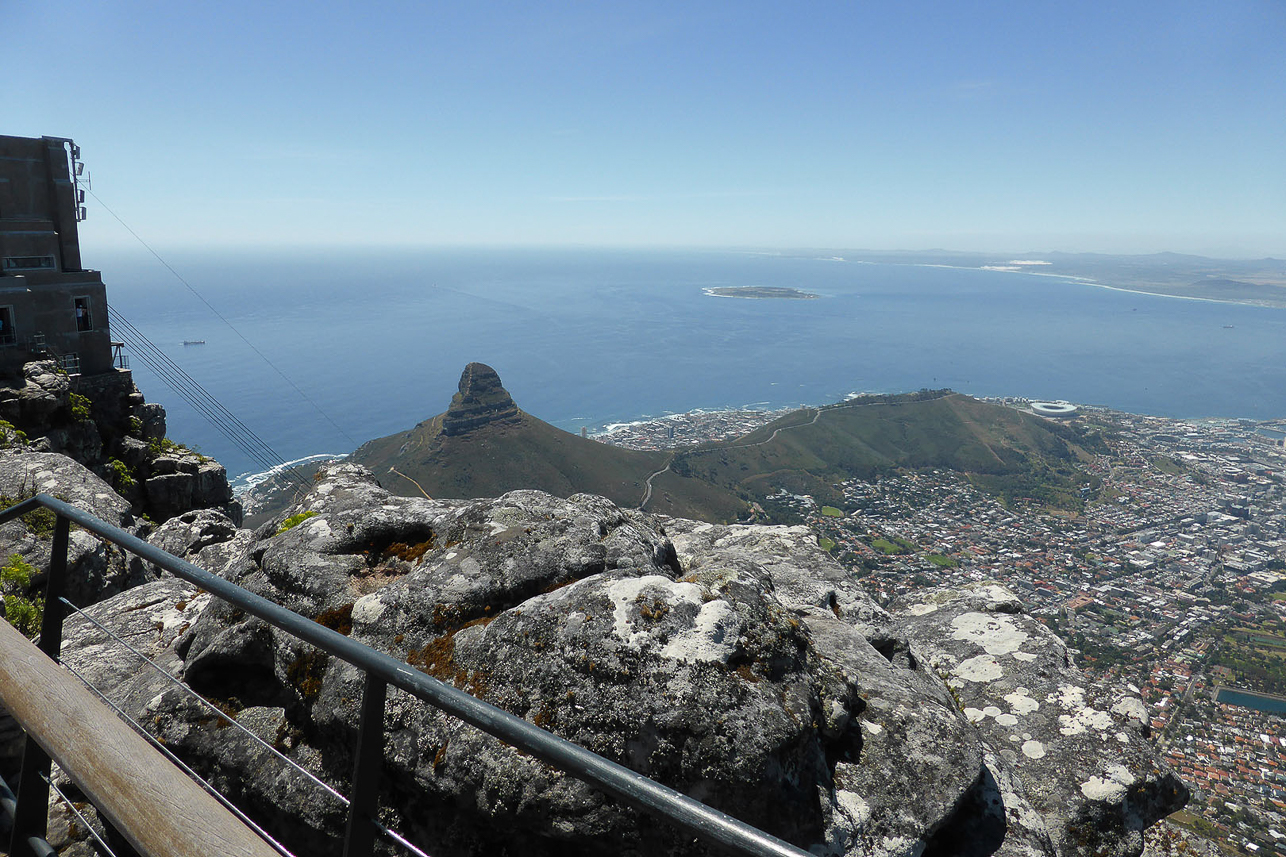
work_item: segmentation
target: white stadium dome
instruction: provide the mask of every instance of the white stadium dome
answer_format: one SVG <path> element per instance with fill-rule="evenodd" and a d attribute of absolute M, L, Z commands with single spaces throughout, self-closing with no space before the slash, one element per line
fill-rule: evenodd
<path fill-rule="evenodd" d="M 1068 402 L 1031 402 L 1030 407 L 1033 413 L 1043 416 L 1058 418 L 1067 418 L 1075 416 L 1078 411 L 1078 407 Z"/>

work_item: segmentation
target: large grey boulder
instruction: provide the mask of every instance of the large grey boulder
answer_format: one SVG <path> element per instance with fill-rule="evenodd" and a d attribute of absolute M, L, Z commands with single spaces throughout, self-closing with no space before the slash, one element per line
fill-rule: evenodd
<path fill-rule="evenodd" d="M 61 454 L 0 449 L 0 505 L 6 506 L 37 493 L 45 493 L 67 502 L 133 534 L 143 533 L 148 525 L 135 517 L 128 502 L 115 493 L 105 482 L 78 462 Z M 84 530 L 73 528 L 69 536 L 67 598 L 78 605 L 84 606 L 154 578 L 142 562 Z M 53 512 L 43 510 L 0 526 L 0 561 L 17 553 L 39 571 L 33 583 L 41 584 L 52 554 Z"/>
<path fill-rule="evenodd" d="M 886 615 L 798 528 L 715 528 L 624 511 L 602 498 L 581 494 L 565 500 L 531 490 L 479 501 L 434 501 L 390 496 L 360 467 L 341 465 L 325 469 L 313 492 L 293 512 L 317 512 L 284 532 L 267 525 L 217 572 L 569 739 L 823 854 L 903 855 L 923 847 L 972 792 L 983 769 L 978 741 L 939 678 L 918 668 Z M 395 694 L 387 718 L 390 775 L 433 812 L 396 806 L 398 826 L 444 853 L 466 853 L 519 836 L 534 854 L 617 850 L 623 844 L 652 854 L 706 851 L 664 825 L 644 820 L 587 787 L 430 708 Z M 345 778 L 356 724 L 361 677 L 233 610 L 212 604 L 180 644 L 188 681 L 220 697 L 239 687 L 241 703 L 285 710 L 288 726 L 327 762 L 325 774 Z"/>
<path fill-rule="evenodd" d="M 1106 696 L 1089 684 L 1073 663 L 1065 644 L 1042 624 L 1025 614 L 1018 598 L 993 582 L 958 590 L 944 589 L 909 596 L 891 607 L 914 645 L 945 678 L 984 743 L 994 811 L 1002 813 L 1009 832 L 1007 853 L 1077 855 L 1138 855 L 1143 848 L 1143 830 L 1183 806 L 1189 790 L 1157 755 L 1147 738 L 1149 717 L 1143 700 L 1125 695 Z"/>
<path fill-rule="evenodd" d="M 250 533 L 213 511 L 178 516 L 152 534 L 154 543 L 489 702 L 821 855 L 1137 854 L 1140 829 L 1185 795 L 1161 767 L 1127 706 L 1102 709 L 1058 641 L 1022 613 L 1004 590 L 942 594 L 884 611 L 799 527 L 715 526 L 622 510 L 600 497 L 517 491 L 492 500 L 448 501 L 393 497 L 359 466 L 324 467 L 310 494 L 282 518 Z M 190 685 L 220 702 L 223 718 L 127 669 L 103 668 L 97 674 L 165 744 L 218 782 L 298 853 L 337 853 L 343 813 L 338 802 L 229 724 L 235 720 L 314 774 L 347 792 L 362 688 L 358 672 L 219 602 L 155 585 L 117 598 L 138 597 L 136 634 Z M 437 855 L 522 854 L 706 854 L 714 851 L 396 690 L 385 707 L 386 756 L 382 819 Z M 90 608 L 103 624 L 129 623 L 122 600 Z M 103 659 L 96 637 L 68 644 Z"/>

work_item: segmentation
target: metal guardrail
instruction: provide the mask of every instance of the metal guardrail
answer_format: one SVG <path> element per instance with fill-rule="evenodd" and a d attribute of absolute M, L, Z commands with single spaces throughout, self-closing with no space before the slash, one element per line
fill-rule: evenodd
<path fill-rule="evenodd" d="M 42 493 L 0 512 L 0 525 L 42 507 L 54 511 L 56 518 L 39 648 L 56 662 L 60 655 L 69 525 L 73 523 L 365 672 L 365 679 L 344 848 L 344 857 L 370 857 L 377 833 L 387 832 L 377 820 L 379 781 L 382 772 L 385 699 L 388 685 L 396 687 L 636 808 L 663 819 L 734 854 L 756 857 L 810 857 L 805 851 L 547 731 L 411 667 L 401 661 L 321 625 L 162 550 L 70 504 Z M 45 834 L 49 759 L 29 738 L 22 770 L 19 780 L 11 855 L 20 855 L 25 838 Z"/>

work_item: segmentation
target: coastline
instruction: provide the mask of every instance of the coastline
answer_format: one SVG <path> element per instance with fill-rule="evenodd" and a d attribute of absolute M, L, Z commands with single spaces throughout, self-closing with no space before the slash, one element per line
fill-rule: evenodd
<path fill-rule="evenodd" d="M 887 262 L 868 260 L 842 260 L 857 264 L 921 267 L 971 271 L 982 271 L 1001 274 L 1016 274 L 1049 277 L 1113 291 L 1157 297 L 1232 305 L 1250 306 L 1269 309 L 1286 309 L 1286 288 L 1280 301 L 1248 299 L 1220 298 L 1153 290 L 1137 286 L 1111 285 L 1090 277 L 1067 274 L 1019 269 L 1013 269 L 1009 266 L 976 266 L 954 265 L 939 263 Z"/>

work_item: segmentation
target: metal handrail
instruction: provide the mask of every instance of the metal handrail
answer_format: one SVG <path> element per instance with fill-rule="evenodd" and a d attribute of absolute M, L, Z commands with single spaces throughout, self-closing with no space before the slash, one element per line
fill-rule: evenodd
<path fill-rule="evenodd" d="M 61 643 L 62 610 L 58 600 L 66 567 L 67 523 L 73 523 L 363 671 L 366 675 L 344 854 L 348 857 L 371 855 L 376 826 L 378 779 L 383 765 L 383 717 L 387 685 L 398 688 L 639 809 L 662 818 L 733 853 L 755 857 L 808 857 L 808 852 L 562 738 L 409 666 L 401 661 L 321 625 L 173 555 L 62 500 L 40 493 L 0 512 L 0 525 L 44 506 L 58 516 L 40 647 L 56 661 Z"/>

